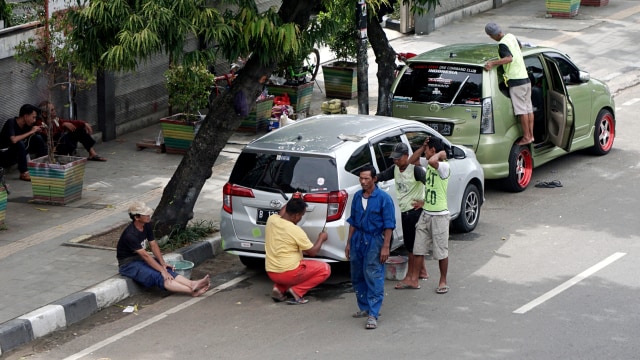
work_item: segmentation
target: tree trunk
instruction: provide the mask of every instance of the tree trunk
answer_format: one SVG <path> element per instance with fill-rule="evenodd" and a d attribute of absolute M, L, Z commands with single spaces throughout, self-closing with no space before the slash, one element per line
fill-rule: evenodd
<path fill-rule="evenodd" d="M 183 230 L 193 217 L 193 209 L 205 182 L 212 174 L 212 168 L 217 158 L 229 139 L 241 124 L 243 118 L 237 115 L 234 106 L 234 98 L 238 92 L 243 92 L 249 106 L 254 108 L 255 100 L 262 90 L 263 85 L 259 81 L 264 75 L 269 76 L 274 70 L 277 64 L 272 58 L 262 62 L 255 54 L 247 62 L 245 66 L 233 83 L 232 88 L 228 92 L 209 100 L 209 111 L 193 141 L 163 192 L 162 197 L 153 215 L 152 222 L 154 226 L 156 238 L 167 235 L 173 230 Z M 320 0 L 308 1 L 284 0 L 279 12 L 280 16 L 284 23 L 295 22 L 301 30 L 306 28 L 313 9 L 318 6 Z"/>
<path fill-rule="evenodd" d="M 378 23 L 375 17 L 368 17 L 368 27 L 369 41 L 374 52 L 376 61 L 378 65 L 377 77 L 378 79 L 378 102 L 376 115 L 385 116 L 392 116 L 392 107 L 390 89 L 395 79 L 394 74 L 396 66 L 395 63 L 396 53 L 390 44 L 380 23 Z"/>

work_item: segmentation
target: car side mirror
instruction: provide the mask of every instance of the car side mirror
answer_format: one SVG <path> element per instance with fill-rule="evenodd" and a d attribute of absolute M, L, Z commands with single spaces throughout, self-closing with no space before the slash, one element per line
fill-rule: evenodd
<path fill-rule="evenodd" d="M 584 83 L 590 81 L 590 74 L 587 72 L 580 70 L 579 73 L 579 80 Z"/>
<path fill-rule="evenodd" d="M 467 158 L 465 153 L 464 150 L 461 149 L 455 146 L 452 146 L 450 152 L 449 150 L 448 158 L 461 159 Z"/>

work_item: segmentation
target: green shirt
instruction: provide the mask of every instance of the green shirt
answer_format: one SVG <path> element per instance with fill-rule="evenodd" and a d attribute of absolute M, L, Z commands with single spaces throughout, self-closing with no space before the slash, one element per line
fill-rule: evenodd
<path fill-rule="evenodd" d="M 415 165 L 409 164 L 405 170 L 401 172 L 398 166 L 394 166 L 394 175 L 397 200 L 401 212 L 407 212 L 415 207 L 411 204 L 416 200 L 420 200 L 424 199 L 425 193 L 425 187 L 421 181 L 415 177 Z"/>
<path fill-rule="evenodd" d="M 449 175 L 450 175 L 450 168 L 448 162 L 439 162 L 439 168 L 437 169 L 429 165 L 427 168 L 425 191 L 425 202 L 423 208 L 427 213 L 434 214 L 447 214 L 448 212 L 447 192 Z"/>
<path fill-rule="evenodd" d="M 507 80 L 528 79 L 528 75 L 518 40 L 513 34 L 507 34 L 502 37 L 499 43 L 506 45 L 511 53 L 512 58 L 511 62 L 507 64 L 503 64 L 504 72 L 505 76 Z"/>

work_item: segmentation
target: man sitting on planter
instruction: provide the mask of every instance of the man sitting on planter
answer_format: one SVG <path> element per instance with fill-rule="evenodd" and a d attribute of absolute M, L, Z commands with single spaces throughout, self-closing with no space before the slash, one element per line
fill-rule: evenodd
<path fill-rule="evenodd" d="M 86 122 L 78 120 L 65 120 L 58 118 L 55 108 L 52 104 L 47 101 L 42 101 L 40 106 L 42 121 L 52 127 L 51 132 L 56 149 L 56 153 L 60 155 L 72 155 L 76 150 L 79 141 L 87 151 L 89 155 L 87 160 L 94 161 L 107 161 L 107 159 L 102 157 L 97 154 L 94 148 L 95 142 L 91 135 L 93 132 L 92 127 Z M 48 121 L 49 117 L 53 121 Z"/>
<path fill-rule="evenodd" d="M 30 104 L 25 104 L 20 108 L 19 117 L 8 119 L 5 123 L 0 132 L 0 166 L 9 167 L 17 162 L 20 173 L 20 180 L 31 181 L 27 163 L 27 154 L 35 154 L 35 157 L 40 157 L 48 154 L 44 139 L 37 133 L 42 127 L 35 125 L 38 111 L 38 108 Z"/>

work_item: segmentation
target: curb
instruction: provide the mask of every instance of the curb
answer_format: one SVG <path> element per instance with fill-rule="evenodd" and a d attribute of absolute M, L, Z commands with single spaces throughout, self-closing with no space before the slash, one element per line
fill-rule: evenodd
<path fill-rule="evenodd" d="M 27 343 L 85 319 L 101 310 L 138 293 L 146 291 L 131 279 L 119 275 L 115 276 L 85 290 L 68 296 L 4 323 L 0 325 L 0 355 Z M 219 234 L 187 247 L 177 252 L 164 255 L 166 260 L 187 260 L 192 262 L 197 266 L 207 260 L 213 258 L 222 252 L 222 242 Z"/>

